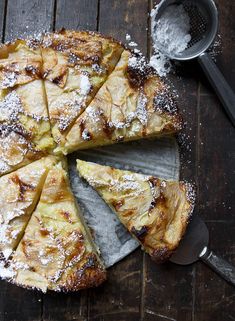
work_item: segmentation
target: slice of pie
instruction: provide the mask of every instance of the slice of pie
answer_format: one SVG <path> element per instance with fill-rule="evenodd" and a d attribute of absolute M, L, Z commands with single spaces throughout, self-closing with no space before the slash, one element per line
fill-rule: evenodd
<path fill-rule="evenodd" d="M 42 61 L 41 52 L 39 46 L 35 42 L 31 43 L 24 40 L 17 40 L 10 43 L 2 44 L 0 47 L 0 89 L 7 89 L 12 88 L 18 85 L 26 84 L 36 79 L 40 79 L 41 75 L 42 65 Z"/>
<path fill-rule="evenodd" d="M 115 212 L 118 216 L 120 220 L 132 235 L 136 237 L 145 250 L 155 261 L 160 262 L 169 258 L 172 253 L 177 247 L 184 233 L 194 206 L 194 194 L 192 186 L 187 183 L 165 180 L 128 171 L 118 169 L 78 160 L 77 166 L 80 176 L 87 180 L 90 185 L 99 193 L 104 200 Z"/>
<path fill-rule="evenodd" d="M 63 152 L 66 153 L 79 149 L 90 148 L 90 147 L 110 144 L 122 141 L 134 140 L 146 137 L 158 136 L 173 133 L 177 131 L 181 128 L 181 121 L 175 101 L 171 96 L 166 86 L 145 62 L 143 57 L 137 57 L 126 49 L 122 54 L 121 58 L 113 71 L 87 108 L 78 118 L 66 137 L 66 142 Z"/>
<path fill-rule="evenodd" d="M 12 252 L 17 246 L 32 212 L 33 212 L 39 199 L 42 188 L 48 172 L 57 161 L 56 156 L 49 156 L 43 158 L 0 178 L 0 259 L 8 259 Z"/>
<path fill-rule="evenodd" d="M 52 125 L 52 133 L 56 142 L 62 147 L 64 143 L 64 137 L 75 120 L 84 110 L 114 68 L 118 61 L 123 50 L 123 46 L 111 38 L 106 38 L 97 33 L 80 31 L 80 32 L 63 30 L 55 33 L 49 33 L 44 36 L 42 43 L 43 69 L 43 73 L 47 95 L 50 118 Z"/>
<path fill-rule="evenodd" d="M 97 286 L 105 280 L 106 276 L 105 268 L 98 255 L 98 253 L 88 230 L 85 226 L 70 187 L 67 173 L 59 162 L 48 174 L 41 196 L 39 203 L 28 224 L 24 235 L 17 249 L 13 258 L 14 282 L 19 285 L 29 288 L 36 288 L 45 292 L 47 289 L 58 291 L 75 291 L 93 286 Z"/>
<path fill-rule="evenodd" d="M 10 172 L 39 158 L 46 154 L 53 148 L 54 144 L 50 131 L 50 125 L 48 116 L 46 99 L 43 81 L 40 78 L 42 70 L 42 60 L 39 48 L 22 40 L 17 40 L 16 42 L 1 46 L 0 51 L 0 175 Z"/>

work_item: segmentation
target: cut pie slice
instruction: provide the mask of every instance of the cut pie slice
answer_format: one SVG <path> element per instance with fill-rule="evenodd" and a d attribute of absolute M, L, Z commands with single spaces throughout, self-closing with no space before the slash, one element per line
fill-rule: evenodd
<path fill-rule="evenodd" d="M 175 101 L 170 95 L 166 86 L 145 62 L 143 57 L 137 57 L 129 51 L 125 50 L 115 68 L 87 108 L 78 118 L 66 137 L 66 143 L 63 151 L 65 154 L 75 150 L 110 144 L 122 141 L 134 140 L 146 137 L 157 136 L 173 133 L 177 131 L 181 128 L 181 121 Z"/>
<path fill-rule="evenodd" d="M 4 45 L 0 48 L 0 175 L 8 173 L 41 157 L 46 154 L 53 148 L 54 144 L 50 131 L 50 127 L 43 81 L 39 79 L 42 69 L 42 59 L 39 50 L 34 43 L 34 47 L 22 40 L 18 40 L 12 44 Z"/>
<path fill-rule="evenodd" d="M 80 176 L 87 180 L 90 185 L 99 193 L 104 200 L 115 212 L 118 216 L 120 220 L 132 235 L 136 237 L 145 250 L 155 261 L 160 262 L 169 258 L 171 254 L 177 247 L 184 233 L 194 206 L 194 192 L 191 184 L 174 181 L 169 181 L 124 170 L 120 170 L 105 166 L 78 160 L 77 166 Z"/>
<path fill-rule="evenodd" d="M 84 223 L 71 191 L 67 174 L 60 162 L 48 174 L 41 196 L 39 203 L 28 224 L 24 235 L 15 253 L 12 264 L 14 272 L 13 281 L 17 284 L 29 288 L 36 288 L 45 292 L 47 289 L 58 291 L 75 291 L 93 286 L 97 286 L 105 280 L 106 276 L 105 268 L 98 255 L 97 250 L 92 240 L 89 232 Z"/>
<path fill-rule="evenodd" d="M 42 67 L 42 60 L 41 53 L 40 49 L 38 45 L 35 41 L 30 43 L 24 40 L 16 40 L 15 42 L 0 45 L 0 89 L 7 89 L 12 88 L 18 85 L 26 84 L 36 79 L 40 79 L 41 75 Z"/>
<path fill-rule="evenodd" d="M 2 258 L 6 261 L 18 244 L 20 239 L 21 238 L 31 214 L 34 210 L 39 199 L 42 188 L 48 172 L 53 166 L 57 162 L 57 158 L 54 156 L 49 156 L 43 158 L 0 178 L 0 262 Z"/>
<path fill-rule="evenodd" d="M 123 50 L 123 46 L 111 38 L 106 38 L 97 33 L 83 31 L 79 32 L 63 30 L 55 33 L 49 33 L 45 35 L 42 42 L 43 72 L 48 101 L 49 112 L 52 125 L 52 133 L 55 140 L 59 145 L 63 146 L 64 142 L 64 137 L 75 120 L 83 111 L 114 68 L 118 61 Z"/>

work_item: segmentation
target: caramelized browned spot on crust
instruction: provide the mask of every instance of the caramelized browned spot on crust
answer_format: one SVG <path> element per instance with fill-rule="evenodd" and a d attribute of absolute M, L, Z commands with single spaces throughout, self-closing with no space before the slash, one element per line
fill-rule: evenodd
<path fill-rule="evenodd" d="M 125 201 L 126 200 L 121 200 L 115 201 L 115 199 L 112 203 L 112 206 L 116 209 L 114 210 L 118 210 L 124 205 Z"/>
<path fill-rule="evenodd" d="M 62 210 L 61 212 L 60 210 L 60 214 L 61 214 L 63 218 L 66 218 L 64 219 L 70 223 L 72 223 L 71 216 L 69 212 L 67 211 Z"/>
<path fill-rule="evenodd" d="M 157 263 L 163 263 L 167 260 L 169 259 L 173 252 L 174 251 L 168 250 L 170 249 L 166 246 L 164 247 L 160 247 L 157 249 L 153 250 L 151 254 L 151 258 Z"/>
<path fill-rule="evenodd" d="M 131 229 L 131 233 L 138 239 L 142 242 L 143 242 L 145 237 L 148 233 L 148 228 L 147 226 L 143 226 L 138 230 L 133 226 Z"/>
<path fill-rule="evenodd" d="M 161 192 L 163 191 L 160 191 L 160 195 L 158 197 L 154 198 L 153 199 L 150 205 L 150 210 L 149 208 L 150 213 L 157 205 L 160 208 L 164 208 L 162 209 L 167 210 L 167 201 L 163 193 Z"/>
<path fill-rule="evenodd" d="M 31 242 L 33 241 L 27 240 L 22 240 L 22 250 L 26 258 L 30 256 L 30 254 L 28 254 L 28 248 L 29 248 L 33 245 L 35 245 Z"/>
<path fill-rule="evenodd" d="M 149 66 L 147 65 L 143 67 L 143 69 L 133 67 L 133 66 L 128 65 L 125 73 L 126 74 L 129 81 L 129 84 L 134 88 L 138 88 L 136 89 L 143 87 L 144 83 L 148 77 L 149 76 L 154 74 L 154 73 L 153 69 Z"/>
<path fill-rule="evenodd" d="M 44 236 L 45 237 L 49 235 L 50 233 L 47 229 L 43 228 L 41 228 L 40 231 L 41 236 Z"/>
<path fill-rule="evenodd" d="M 71 200 L 71 194 L 69 190 L 68 189 L 67 182 L 64 176 L 56 177 L 51 176 L 50 179 L 50 181 L 48 181 L 48 186 L 50 186 L 51 190 L 50 192 L 49 187 L 48 188 L 48 193 L 49 201 L 50 203 L 57 202 L 65 200 Z M 43 201 L 47 202 L 47 195 L 43 195 Z"/>
<path fill-rule="evenodd" d="M 102 266 L 100 264 L 97 259 L 95 255 L 91 253 L 89 253 L 84 257 L 83 262 L 77 270 L 73 273 L 68 275 L 68 276 L 65 283 L 59 286 L 58 290 L 65 292 L 71 291 L 75 291 L 91 287 L 96 287 L 98 286 L 106 280 L 106 272 Z"/>
<path fill-rule="evenodd" d="M 158 178 L 154 177 L 149 177 L 148 180 L 150 184 L 151 187 L 159 186 L 160 184 L 160 180 Z"/>
<path fill-rule="evenodd" d="M 92 139 L 92 135 L 86 128 L 86 120 L 84 119 L 82 119 L 80 123 L 80 137 L 84 132 L 85 130 L 85 139 L 88 140 L 88 141 Z"/>
<path fill-rule="evenodd" d="M 64 83 L 64 77 L 66 77 L 67 72 L 65 69 L 64 73 L 54 78 L 53 78 L 52 82 L 57 85 L 63 85 Z"/>
<path fill-rule="evenodd" d="M 30 140 L 31 136 L 31 134 L 27 131 L 25 129 L 20 123 L 13 122 L 11 121 L 12 122 L 4 123 L 0 124 L 0 136 L 5 137 L 7 137 L 10 133 L 14 132 L 19 135 L 23 137 L 26 140 Z"/>
<path fill-rule="evenodd" d="M 19 191 L 18 200 L 20 201 L 24 201 L 25 192 L 29 191 L 29 190 L 33 191 L 35 190 L 35 186 L 34 186 L 30 184 L 25 183 L 21 180 L 20 179 L 18 175 L 16 173 L 15 175 L 10 177 L 10 179 L 15 183 L 13 184 L 19 185 Z"/>
<path fill-rule="evenodd" d="M 103 131 L 107 138 L 111 139 L 112 138 L 112 134 L 115 129 L 114 127 L 110 126 L 109 122 L 108 121 L 104 115 L 102 115 L 104 120 L 103 123 Z"/>

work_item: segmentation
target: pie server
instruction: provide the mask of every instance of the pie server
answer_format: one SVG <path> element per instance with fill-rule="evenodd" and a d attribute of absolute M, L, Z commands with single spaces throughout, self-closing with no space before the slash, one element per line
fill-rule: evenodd
<path fill-rule="evenodd" d="M 201 260 L 205 263 L 210 267 L 223 278 L 230 283 L 235 286 L 235 268 L 223 259 L 215 254 L 208 246 L 209 238 L 209 233 L 206 225 L 202 219 L 196 215 L 194 215 L 188 227 L 185 235 L 175 253 L 171 256 L 170 261 L 174 263 L 182 265 L 186 265 L 191 264 L 199 260 Z"/>
<path fill-rule="evenodd" d="M 167 7 L 174 4 L 182 4 L 190 19 L 190 34 L 192 38 L 184 52 L 168 55 L 164 47 L 159 47 L 158 43 L 159 50 L 171 59 L 182 61 L 190 60 L 196 58 L 201 66 L 210 83 L 217 94 L 221 102 L 233 125 L 235 126 L 235 94 L 214 62 L 208 53 L 206 52 L 213 42 L 217 33 L 218 27 L 218 12 L 213 0 L 163 0 L 160 4 L 156 13 L 152 18 L 152 35 L 156 27 L 155 21 L 159 19 Z"/>

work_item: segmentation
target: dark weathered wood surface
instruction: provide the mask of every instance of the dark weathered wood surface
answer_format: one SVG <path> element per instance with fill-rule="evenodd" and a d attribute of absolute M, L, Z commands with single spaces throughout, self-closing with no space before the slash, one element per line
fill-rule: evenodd
<path fill-rule="evenodd" d="M 169 263 L 157 267 L 142 251 L 138 250 L 109 270 L 109 279 L 104 285 L 97 289 L 67 295 L 51 293 L 44 295 L 36 292 L 24 290 L 0 281 L 0 321 L 67 321 L 73 320 L 82 321 L 138 321 L 231 321 L 235 320 L 235 297 L 234 288 L 222 280 L 208 268 L 199 262 L 192 266 L 182 267 Z M 179 104 L 187 124 L 183 132 L 186 142 L 182 146 L 182 178 L 196 181 L 198 196 L 196 210 L 207 222 L 211 237 L 210 246 L 235 265 L 235 212 L 235 174 L 234 170 L 235 156 L 235 132 L 217 99 L 197 64 L 194 62 L 185 64 L 178 69 L 178 76 L 172 76 L 171 80 L 179 93 Z M 130 34 L 145 54 L 151 51 L 147 28 L 149 23 L 147 12 L 152 6 L 152 0 L 42 0 L 0 0 L 0 34 L 4 40 L 9 40 L 17 36 L 53 28 L 62 28 L 97 30 L 124 41 L 126 33 Z M 216 0 L 220 13 L 220 31 L 223 51 L 217 56 L 217 63 L 230 83 L 235 89 L 235 65 L 234 61 L 235 43 L 235 2 L 230 0 Z"/>

